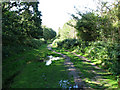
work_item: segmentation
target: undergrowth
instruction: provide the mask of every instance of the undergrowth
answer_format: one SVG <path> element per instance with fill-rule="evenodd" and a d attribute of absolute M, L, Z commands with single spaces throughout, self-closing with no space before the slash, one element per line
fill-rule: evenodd
<path fill-rule="evenodd" d="M 118 43 L 113 43 L 109 41 L 108 42 L 98 41 L 92 42 L 94 41 L 90 42 L 89 40 L 89 42 L 76 39 L 64 39 L 66 40 L 56 42 L 58 47 L 60 48 L 67 49 L 71 51 L 78 53 L 76 54 L 84 55 L 90 59 L 91 59 L 92 62 L 96 62 L 97 65 L 102 68 L 105 69 L 109 70 L 109 71 L 115 75 L 120 75 L 120 68 L 119 70 L 120 66 L 120 50 L 119 52 L 120 44 Z"/>

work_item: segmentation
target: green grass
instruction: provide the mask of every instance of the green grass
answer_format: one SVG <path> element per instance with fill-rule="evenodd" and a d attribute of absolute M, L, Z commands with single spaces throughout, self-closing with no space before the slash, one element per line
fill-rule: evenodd
<path fill-rule="evenodd" d="M 15 55 L 8 58 L 3 61 L 3 88 L 9 87 L 14 88 L 60 88 L 59 81 L 62 80 L 69 80 L 70 84 L 73 85 L 74 83 L 73 77 L 68 77 L 68 72 L 63 64 L 64 63 L 64 59 L 61 59 L 57 61 L 53 61 L 51 65 L 47 66 L 46 67 L 45 62 L 41 62 L 40 60 L 46 60 L 48 55 L 49 56 L 51 55 L 55 57 L 59 57 L 61 56 L 49 50 L 45 47 L 47 47 L 47 44 L 44 44 L 38 49 L 29 50 L 27 53 L 27 51 L 18 55 Z M 86 85 L 90 86 L 91 88 L 98 89 L 100 88 L 105 89 L 117 88 L 117 78 L 109 73 L 110 72 L 104 72 L 97 69 L 89 63 L 87 62 L 83 62 L 82 59 L 81 59 L 74 55 L 69 52 L 64 51 L 63 49 L 54 48 L 52 48 L 58 52 L 60 52 L 70 57 L 72 62 L 73 62 L 75 67 L 81 72 L 80 77 L 81 77 L 84 82 L 85 80 Z M 100 74 L 102 79 L 105 79 L 103 80 L 97 80 L 100 82 L 97 82 L 93 81 L 96 74 L 91 71 L 92 70 L 93 70 L 98 74 Z M 98 63 L 97 59 L 96 61 L 92 61 L 95 63 Z M 84 54 L 79 54 L 82 55 Z"/>
<path fill-rule="evenodd" d="M 13 88 L 24 88 L 22 87 L 27 88 L 60 88 L 59 83 L 60 80 L 68 80 L 68 75 L 63 65 L 64 60 L 60 60 L 58 61 L 54 61 L 51 65 L 47 66 L 45 66 L 45 63 L 32 62 L 26 66 L 22 72 L 16 77 L 15 78 L 13 84 L 10 86 Z"/>
<path fill-rule="evenodd" d="M 46 47 L 48 46 L 45 44 L 38 49 L 34 49 L 29 51 L 30 52 L 25 52 L 18 55 L 13 55 L 15 56 L 10 57 L 3 61 L 3 88 L 11 87 L 12 88 L 58 88 L 60 87 L 59 82 L 61 80 L 69 80 L 69 82 L 73 83 L 73 79 L 72 78 L 68 78 L 68 71 L 67 73 L 66 69 L 63 64 L 64 63 L 64 59 L 59 60 L 57 61 L 53 61 L 53 63 L 51 65 L 47 66 L 46 67 L 45 62 L 41 62 L 40 60 L 46 60 L 47 58 L 47 56 L 51 55 L 55 56 L 59 56 L 60 55 L 53 53 L 55 52 L 49 51 Z"/>
<path fill-rule="evenodd" d="M 75 67 L 79 70 L 80 70 L 81 73 L 80 76 L 82 79 L 82 80 L 86 82 L 86 85 L 90 86 L 91 88 L 98 89 L 107 89 L 116 88 L 118 87 L 117 83 L 117 79 L 116 76 L 109 74 L 111 73 L 107 71 L 99 70 L 97 69 L 88 62 L 83 62 L 82 59 L 81 59 L 74 55 L 69 52 L 67 52 L 62 49 L 58 49 L 54 48 L 54 50 L 58 51 L 56 52 L 60 52 L 64 54 L 65 54 L 70 57 L 72 62 L 73 62 Z M 96 73 L 100 75 L 101 76 L 101 80 L 98 80 L 99 82 L 94 81 L 94 77 L 97 75 L 95 73 Z M 91 61 L 94 62 L 95 64 L 99 63 L 99 59 L 97 62 L 97 60 L 95 61 Z M 91 71 L 94 70 L 95 72 L 94 74 L 94 72 Z M 82 56 L 86 56 L 88 55 L 84 55 Z"/>

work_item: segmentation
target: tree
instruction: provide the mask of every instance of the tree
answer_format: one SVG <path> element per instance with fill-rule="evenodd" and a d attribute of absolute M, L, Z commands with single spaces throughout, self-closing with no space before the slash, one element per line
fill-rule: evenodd
<path fill-rule="evenodd" d="M 3 33 L 2 31 L 3 39 L 3 44 L 6 45 L 12 44 L 14 42 L 10 42 L 11 40 L 17 43 L 22 43 L 25 39 L 30 38 L 40 38 L 38 37 L 43 36 L 43 34 L 41 26 L 42 21 L 40 17 L 41 17 L 41 13 L 42 12 L 38 11 L 38 2 L 19 2 L 15 1 L 17 2 L 3 2 L 2 5 L 2 23 Z M 13 6 L 15 9 L 16 10 L 12 10 Z M 32 11 L 31 9 L 32 7 Z"/>
<path fill-rule="evenodd" d="M 100 16 L 103 18 L 106 18 L 107 16 L 107 21 L 105 22 L 109 24 L 107 24 L 108 28 L 104 28 L 104 29 L 108 30 L 106 29 L 111 28 L 111 30 L 110 31 L 106 31 L 108 32 L 104 34 L 103 32 L 104 37 L 105 36 L 109 36 L 109 38 L 113 41 L 111 42 L 118 41 L 120 40 L 120 27 L 119 23 L 120 19 L 119 20 L 120 16 L 120 10 L 119 12 L 120 8 L 120 1 L 118 0 L 114 1 L 114 3 L 111 3 L 111 4 L 107 2 L 104 2 L 100 0 L 98 0 L 97 11 L 100 12 Z M 107 25 L 103 26 L 103 27 L 107 27 L 105 26 Z M 103 21 L 104 23 L 104 20 Z M 111 27 L 112 25 L 112 28 Z"/>
<path fill-rule="evenodd" d="M 77 18 L 73 15 L 72 15 L 75 20 L 76 18 L 77 22 L 75 27 L 78 33 L 77 36 L 78 34 L 78 38 L 86 41 L 92 41 L 96 40 L 99 36 L 99 30 L 98 32 L 99 28 L 99 24 L 98 21 L 99 17 L 95 15 L 95 14 L 90 12 L 85 14 L 83 14 L 79 12 L 78 14 L 83 18 L 78 19 L 80 18 Z"/>
<path fill-rule="evenodd" d="M 43 36 L 45 40 L 49 40 L 53 39 L 56 35 L 56 32 L 51 28 L 49 28 L 45 26 L 43 26 Z"/>
<path fill-rule="evenodd" d="M 63 25 L 62 29 L 59 28 L 59 32 L 58 33 L 61 39 L 75 38 L 77 38 L 76 33 L 76 29 L 71 25 L 75 25 L 76 23 L 76 21 L 72 19 L 73 20 L 70 20 Z"/>

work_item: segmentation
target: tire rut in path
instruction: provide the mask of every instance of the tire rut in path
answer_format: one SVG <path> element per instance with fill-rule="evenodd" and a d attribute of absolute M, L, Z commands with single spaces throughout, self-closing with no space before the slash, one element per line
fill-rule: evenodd
<path fill-rule="evenodd" d="M 69 75 L 72 76 L 73 76 L 75 84 L 75 87 L 76 85 L 78 89 L 79 88 L 85 89 L 86 88 L 84 80 L 83 82 L 82 80 L 78 74 L 78 73 L 82 73 L 80 71 L 78 72 L 74 66 L 72 62 L 71 62 L 69 57 L 61 53 L 57 52 L 54 50 L 53 51 L 50 45 L 48 45 L 47 48 L 52 51 L 55 52 L 55 53 L 60 55 L 65 58 L 65 60 L 64 64 L 67 68 L 68 72 L 69 70 Z M 88 88 L 88 87 L 87 86 L 87 88 Z"/>

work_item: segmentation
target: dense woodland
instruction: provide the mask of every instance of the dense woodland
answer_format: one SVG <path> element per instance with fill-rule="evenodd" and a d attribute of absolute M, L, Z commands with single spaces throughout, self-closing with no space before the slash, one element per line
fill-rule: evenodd
<path fill-rule="evenodd" d="M 88 12 L 82 12 L 78 10 L 80 9 L 75 8 L 77 13 L 76 15 L 72 14 L 71 15 L 72 19 L 64 24 L 62 28 L 59 28 L 58 36 L 56 33 L 52 28 L 42 25 L 42 21 L 41 17 L 42 15 L 41 11 L 38 10 L 38 6 L 39 2 L 20 2 L 16 1 L 18 2 L 3 2 L 2 5 L 2 47 L 3 69 L 3 86 L 4 88 L 9 87 L 17 87 L 17 84 L 14 83 L 17 79 L 13 80 L 25 66 L 26 65 L 30 62 L 32 62 L 31 59 L 36 60 L 41 60 L 46 59 L 47 55 L 49 55 L 52 53 L 49 51 L 40 46 L 47 44 L 51 42 L 53 46 L 59 49 L 64 50 L 69 50 L 76 53 L 84 56 L 89 59 L 98 66 L 103 69 L 110 73 L 114 78 L 115 82 L 117 82 L 117 79 L 120 75 L 120 2 L 116 1 L 110 5 L 109 6 L 107 2 L 99 2 L 100 7 L 96 11 L 92 10 Z M 41 70 L 45 70 L 41 68 L 45 67 L 44 66 L 40 64 Z M 18 77 L 17 76 L 18 81 L 23 79 Z M 21 61 L 17 59 L 22 59 L 20 58 L 24 59 Z M 41 82 L 45 82 L 42 79 L 41 80 Z M 32 68 L 33 67 L 28 67 L 28 68 Z M 18 87 L 19 89 L 19 85 L 18 83 Z M 50 87 L 48 84 L 48 88 Z M 44 71 L 39 72 L 40 73 Z M 25 53 L 28 52 L 30 53 Z M 15 61 L 18 60 L 17 62 Z M 33 66 L 34 69 L 34 64 Z M 27 86 L 22 86 L 25 87 Z"/>

